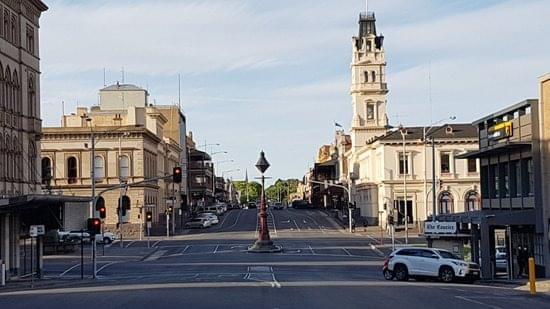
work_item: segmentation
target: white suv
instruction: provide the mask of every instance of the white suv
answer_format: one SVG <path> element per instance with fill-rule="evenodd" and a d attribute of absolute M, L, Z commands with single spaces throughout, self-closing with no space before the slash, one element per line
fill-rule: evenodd
<path fill-rule="evenodd" d="M 417 248 L 410 247 L 398 249 L 390 254 L 385 263 L 388 269 L 398 281 L 406 281 L 410 277 L 421 279 L 427 277 L 433 277 L 438 278 L 444 282 L 451 282 L 457 279 L 463 279 L 469 282 L 472 282 L 479 279 L 480 273 L 479 265 L 475 263 L 467 263 L 451 252 L 443 249 L 429 248 Z"/>

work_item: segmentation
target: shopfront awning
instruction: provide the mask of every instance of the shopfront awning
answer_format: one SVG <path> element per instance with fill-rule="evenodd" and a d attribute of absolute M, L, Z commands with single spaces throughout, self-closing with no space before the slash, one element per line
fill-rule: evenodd
<path fill-rule="evenodd" d="M 0 199 L 0 213 L 10 213 L 23 211 L 35 209 L 47 206 L 57 205 L 59 204 L 71 202 L 91 202 L 91 197 L 72 196 L 58 195 L 52 195 L 32 194 L 28 195 L 6 198 Z"/>
<path fill-rule="evenodd" d="M 527 210 L 483 210 L 459 213 L 439 215 L 436 218 L 437 221 L 449 222 L 468 223 L 481 224 L 482 221 L 486 222 L 491 225 L 536 225 L 536 209 L 529 209 Z"/>
<path fill-rule="evenodd" d="M 489 148 L 476 151 L 469 152 L 456 156 L 456 158 L 460 159 L 481 158 L 500 154 L 509 152 L 514 150 L 523 149 L 528 149 L 533 145 L 530 143 L 525 143 L 513 142 L 511 143 L 503 143 L 492 146 Z"/>

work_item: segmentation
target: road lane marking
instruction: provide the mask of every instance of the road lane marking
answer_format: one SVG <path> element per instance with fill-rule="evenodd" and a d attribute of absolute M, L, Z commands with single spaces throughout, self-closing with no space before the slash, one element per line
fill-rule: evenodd
<path fill-rule="evenodd" d="M 146 262 L 150 261 L 154 261 L 158 259 L 168 251 L 166 250 L 158 250 L 143 260 Z"/>
<path fill-rule="evenodd" d="M 111 262 L 106 264 L 102 266 L 97 270 L 97 274 L 99 274 L 104 268 L 105 270 L 105 268 L 117 263 L 122 263 L 119 261 L 113 261 L 115 262 Z"/>
<path fill-rule="evenodd" d="M 0 296 L 39 295 L 62 294 L 91 293 L 96 293 L 161 289 L 204 288 L 232 288 L 255 287 L 272 287 L 271 282 L 233 282 L 200 282 L 178 283 L 162 283 L 110 285 L 84 287 L 43 289 L 15 291 L 0 293 Z M 433 282 L 424 282 L 420 283 L 412 282 L 382 281 L 304 281 L 286 282 L 277 281 L 281 287 L 417 287 L 421 288 L 430 287 L 441 287 L 441 283 Z M 510 288 L 478 285 L 473 285 L 472 287 L 490 290 L 510 291 Z M 494 309 L 502 309 L 502 308 L 485 304 L 481 304 Z M 445 284 L 449 286 L 463 287 L 463 285 L 457 284 Z M 467 301 L 476 302 L 469 299 L 464 299 Z"/>
<path fill-rule="evenodd" d="M 135 243 L 135 241 L 130 241 L 125 247 L 125 248 L 129 248 L 131 245 Z"/>
<path fill-rule="evenodd" d="M 294 219 L 292 220 L 295 225 L 297 230 L 300 232 L 301 230 Z"/>
<path fill-rule="evenodd" d="M 220 245 L 216 245 L 216 246 L 213 252 L 215 255 L 217 253 L 219 246 Z"/>
<path fill-rule="evenodd" d="M 162 240 L 157 240 L 159 241 L 154 242 L 152 246 L 152 247 L 156 247 Z"/>
<path fill-rule="evenodd" d="M 189 248 L 191 246 L 187 245 L 186 245 L 184 249 L 181 253 L 184 254 L 185 254 L 185 253 Z"/>
<path fill-rule="evenodd" d="M 345 251 L 348 256 L 352 256 L 352 254 L 345 248 L 340 248 L 344 251 L 344 253 Z"/>
<path fill-rule="evenodd" d="M 504 308 L 500 307 L 484 303 L 483 302 L 474 300 L 467 297 L 461 296 L 455 296 L 455 298 L 460 299 L 464 301 L 473 303 L 484 306 L 484 307 L 496 309 L 502 309 Z"/>
<path fill-rule="evenodd" d="M 65 275 L 65 274 L 69 272 L 75 268 L 80 266 L 81 264 L 79 263 L 77 264 L 76 264 L 69 268 L 59 275 L 59 277 L 61 277 Z"/>

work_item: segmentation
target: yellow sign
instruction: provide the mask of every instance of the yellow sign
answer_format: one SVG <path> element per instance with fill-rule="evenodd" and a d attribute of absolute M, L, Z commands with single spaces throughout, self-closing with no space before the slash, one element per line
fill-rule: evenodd
<path fill-rule="evenodd" d="M 507 121 L 496 124 L 488 129 L 489 133 L 488 138 L 491 139 L 495 139 L 493 140 L 509 137 L 513 135 L 513 128 L 512 121 Z"/>

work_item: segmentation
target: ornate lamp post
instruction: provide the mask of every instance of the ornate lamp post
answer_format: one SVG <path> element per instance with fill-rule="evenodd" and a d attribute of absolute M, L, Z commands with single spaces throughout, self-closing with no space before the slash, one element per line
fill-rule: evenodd
<path fill-rule="evenodd" d="M 257 169 L 261 172 L 261 180 L 262 188 L 260 202 L 260 207 L 258 216 L 260 224 L 259 225 L 259 229 L 258 238 L 254 244 L 250 248 L 249 246 L 248 252 L 263 253 L 281 252 L 281 247 L 274 245 L 270 238 L 267 222 L 267 217 L 265 195 L 265 179 L 264 172 L 269 168 L 270 164 L 266 159 L 263 151 L 261 151 L 259 160 L 256 164 Z"/>

